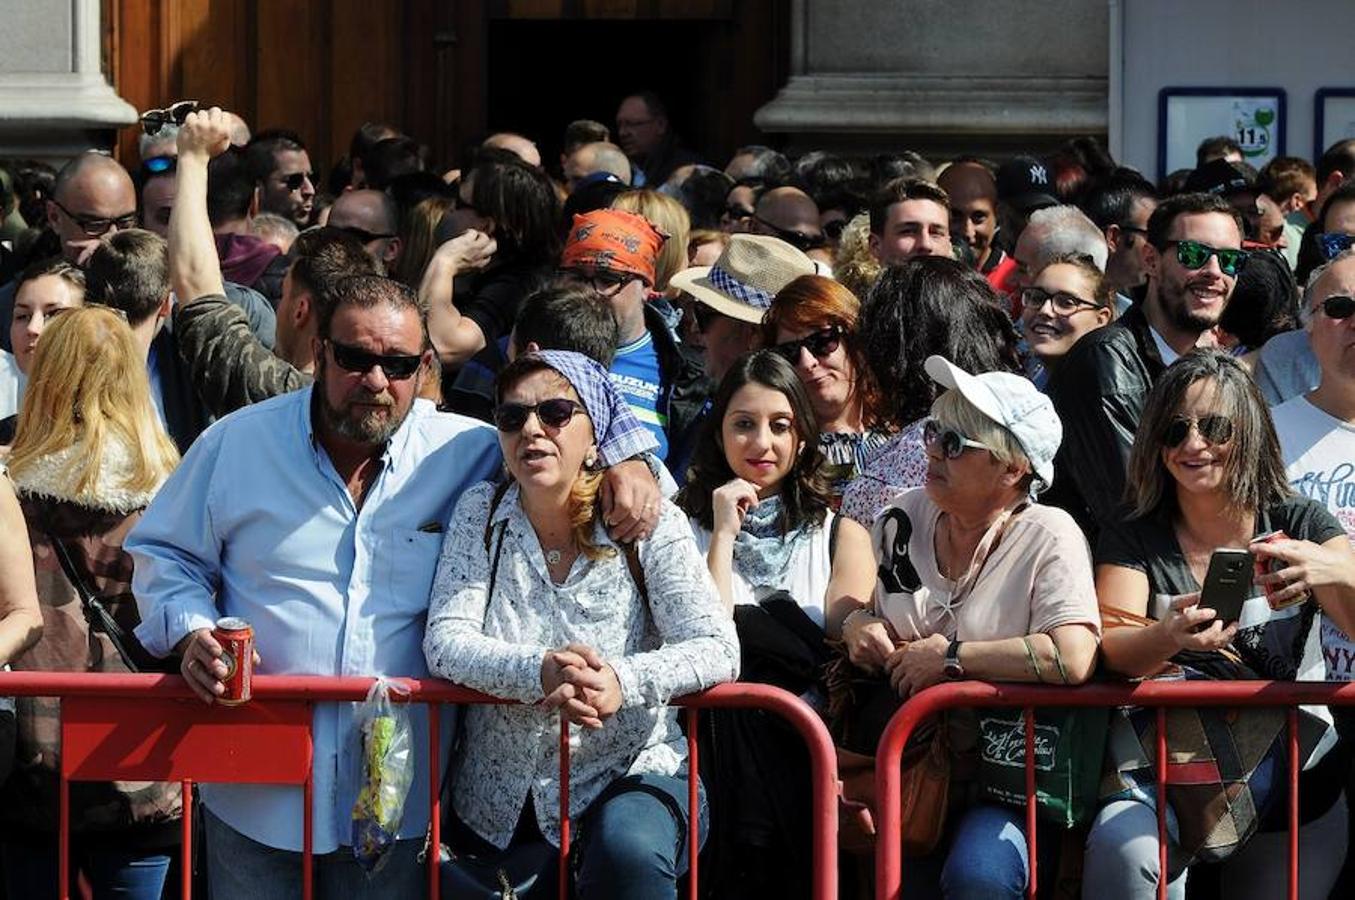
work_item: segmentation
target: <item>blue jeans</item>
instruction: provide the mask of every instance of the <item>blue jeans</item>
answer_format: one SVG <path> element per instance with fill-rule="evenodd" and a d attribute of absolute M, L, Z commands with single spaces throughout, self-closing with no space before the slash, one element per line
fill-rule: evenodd
<path fill-rule="evenodd" d="M 687 777 L 684 772 L 674 777 L 646 774 L 618 778 L 591 804 L 579 823 L 579 841 L 576 861 L 576 885 L 580 900 L 675 900 L 678 878 L 688 870 L 689 850 L 686 839 L 689 817 Z M 708 812 L 703 799 L 699 813 L 699 835 L 702 846 L 708 832 Z"/>
<path fill-rule="evenodd" d="M 1024 826 L 1025 810 L 1014 807 L 979 803 L 965 810 L 948 831 L 948 840 L 942 848 L 926 857 L 904 860 L 904 896 L 910 900 L 919 900 L 943 897 L 947 900 L 992 900 L 1024 898 L 1029 875 L 1029 864 Z M 1040 870 L 1047 879 L 1056 861 L 1059 829 L 1042 826 L 1037 833 Z"/>
<path fill-rule="evenodd" d="M 161 900 L 171 863 L 171 855 L 164 850 L 130 850 L 73 838 L 70 849 L 72 872 L 71 884 L 74 889 L 76 871 L 83 872 L 90 883 L 96 900 Z M 0 860 L 7 896 L 29 900 L 57 900 L 59 853 L 57 841 L 46 842 L 6 842 L 0 846 Z"/>
<path fill-rule="evenodd" d="M 212 900 L 293 900 L 302 896 L 302 854 L 263 845 L 237 832 L 204 807 L 202 811 L 205 829 L 209 887 Z M 350 848 L 342 847 L 332 853 L 313 855 L 314 897 L 318 900 L 384 900 L 388 898 L 415 898 L 424 896 L 428 879 L 427 868 L 416 861 L 423 839 L 399 840 L 390 849 L 382 867 L 370 876 L 357 862 Z"/>

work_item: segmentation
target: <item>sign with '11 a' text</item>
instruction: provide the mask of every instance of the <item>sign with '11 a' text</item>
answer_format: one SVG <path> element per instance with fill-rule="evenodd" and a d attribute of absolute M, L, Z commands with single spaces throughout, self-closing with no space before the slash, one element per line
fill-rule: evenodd
<path fill-rule="evenodd" d="M 1201 142 L 1212 137 L 1225 136 L 1234 140 L 1241 149 L 1243 160 L 1258 169 L 1285 152 L 1285 92 L 1276 88 L 1245 89 L 1200 87 L 1168 87 L 1159 92 L 1159 141 L 1158 164 L 1160 176 L 1183 169 L 1193 169 L 1196 165 L 1196 150 Z"/>

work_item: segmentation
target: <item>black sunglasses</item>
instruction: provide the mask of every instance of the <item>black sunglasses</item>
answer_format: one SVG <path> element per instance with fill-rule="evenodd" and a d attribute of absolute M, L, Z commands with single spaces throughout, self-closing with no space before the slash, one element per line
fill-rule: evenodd
<path fill-rule="evenodd" d="M 799 362 L 801 347 L 807 350 L 818 359 L 822 359 L 830 355 L 839 348 L 843 330 L 838 326 L 834 325 L 809 334 L 803 338 L 774 345 L 771 349 L 793 365 Z"/>
<path fill-rule="evenodd" d="M 352 236 L 361 243 L 366 243 L 377 240 L 394 238 L 397 235 L 390 233 L 375 233 L 356 226 L 340 226 L 339 230 Z"/>
<path fill-rule="evenodd" d="M 829 241 L 836 242 L 840 242 L 842 234 L 849 223 L 849 219 L 834 219 L 822 225 L 821 229 L 825 238 Z"/>
<path fill-rule="evenodd" d="M 826 241 L 822 234 L 818 235 L 805 234 L 797 231 L 781 228 L 754 214 L 752 218 L 774 236 L 804 252 L 821 248 L 826 245 Z"/>
<path fill-rule="evenodd" d="M 1330 319 L 1343 320 L 1348 318 L 1355 313 L 1355 297 L 1344 295 L 1332 295 L 1323 300 L 1321 304 L 1324 315 Z"/>
<path fill-rule="evenodd" d="M 87 235 L 91 237 L 101 237 L 115 227 L 119 230 L 126 230 L 137 227 L 137 214 L 133 212 L 113 218 L 106 218 L 92 217 L 74 213 L 69 210 L 61 203 L 53 198 L 51 202 L 69 218 Z"/>
<path fill-rule="evenodd" d="M 327 342 L 332 350 L 335 363 L 341 368 L 350 372 L 364 374 L 370 371 L 373 367 L 380 366 L 386 378 L 392 381 L 401 381 L 409 378 L 417 371 L 423 361 L 423 355 L 391 355 L 375 354 L 363 349 L 343 344 L 328 338 Z"/>
<path fill-rule="evenodd" d="M 165 108 L 148 110 L 140 116 L 141 125 L 146 135 L 153 136 L 157 134 L 168 125 L 182 126 L 186 120 L 187 116 L 198 109 L 200 103 L 195 100 L 183 100 L 175 103 Z"/>
<path fill-rule="evenodd" d="M 1244 267 L 1250 255 L 1248 251 L 1226 248 L 1216 248 L 1200 242 L 1189 240 L 1167 241 L 1165 247 L 1175 246 L 1177 261 L 1186 269 L 1197 270 L 1205 266 L 1212 255 L 1217 257 L 1220 271 L 1227 276 L 1236 276 Z"/>
<path fill-rule="evenodd" d="M 1223 445 L 1232 439 L 1234 429 L 1233 422 L 1229 417 L 1221 415 L 1206 415 L 1198 417 L 1180 417 L 1173 419 L 1164 432 L 1163 441 L 1166 447 L 1173 448 L 1180 446 L 1188 437 L 1192 428 L 1196 429 L 1202 438 L 1211 445 Z"/>
<path fill-rule="evenodd" d="M 993 450 L 988 445 L 972 440 L 956 429 L 942 425 L 934 419 L 929 419 L 924 422 L 923 433 L 923 443 L 928 448 L 939 444 L 943 457 L 950 460 L 956 459 L 969 449 Z"/>
<path fill-rule="evenodd" d="M 309 180 L 313 186 L 316 180 L 315 172 L 311 171 L 309 172 L 296 172 L 288 175 L 282 178 L 282 182 L 289 191 L 294 191 L 300 189 L 305 181 Z"/>
<path fill-rule="evenodd" d="M 1048 302 L 1052 303 L 1053 310 L 1057 315 L 1068 316 L 1083 308 L 1102 309 L 1102 304 L 1089 301 L 1067 292 L 1059 291 L 1049 291 L 1033 285 L 1020 290 L 1020 302 L 1026 309 L 1039 310 Z"/>
<path fill-rule="evenodd" d="M 734 204 L 726 205 L 724 212 L 724 216 L 733 221 L 741 221 L 753 217 L 755 212 L 752 209 Z"/>
<path fill-rule="evenodd" d="M 494 411 L 494 422 L 499 431 L 510 434 L 520 431 L 525 425 L 529 416 L 535 413 L 543 426 L 554 429 L 564 428 L 576 413 L 585 411 L 583 406 L 577 402 L 566 398 L 553 398 L 531 405 L 515 403 L 500 403 Z"/>

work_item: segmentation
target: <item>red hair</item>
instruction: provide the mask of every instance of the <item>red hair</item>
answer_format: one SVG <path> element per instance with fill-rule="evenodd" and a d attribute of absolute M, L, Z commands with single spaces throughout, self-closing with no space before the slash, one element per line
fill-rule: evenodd
<path fill-rule="evenodd" d="M 865 361 L 857 330 L 861 307 L 860 301 L 851 291 L 834 279 L 818 275 L 803 275 L 794 279 L 777 293 L 762 322 L 762 340 L 765 347 L 775 346 L 778 330 L 808 332 L 836 326 L 842 330 L 848 358 L 853 368 L 854 386 L 851 402 L 861 402 L 867 428 L 877 424 L 870 419 L 879 407 L 880 393 Z"/>

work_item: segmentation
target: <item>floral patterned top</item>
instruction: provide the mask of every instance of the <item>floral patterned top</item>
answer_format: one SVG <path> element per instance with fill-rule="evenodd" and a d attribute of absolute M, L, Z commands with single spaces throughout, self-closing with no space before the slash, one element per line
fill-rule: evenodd
<path fill-rule="evenodd" d="M 905 490 L 925 485 L 928 460 L 922 437 L 924 419 L 920 419 L 904 429 L 869 459 L 861 473 L 847 487 L 843 495 L 840 513 L 855 520 L 867 528 L 871 528 L 879 514 L 893 499 Z"/>
<path fill-rule="evenodd" d="M 534 705 L 544 697 L 539 674 L 546 651 L 577 641 L 595 648 L 613 667 L 622 689 L 622 708 L 598 730 L 574 729 L 571 739 L 570 816 L 577 818 L 614 779 L 629 774 L 676 774 L 686 760 L 685 743 L 668 700 L 737 678 L 740 657 L 736 633 L 692 537 L 685 515 L 665 500 L 654 535 L 638 545 L 649 603 L 634 583 L 623 553 L 593 561 L 580 554 L 562 585 L 552 584 L 538 539 L 519 502 L 517 486 L 510 487 L 494 512 L 489 550 L 483 538 L 495 488 L 486 481 L 466 491 L 453 512 L 433 585 L 424 648 L 430 670 L 442 678 L 522 705 L 473 705 L 467 710 L 451 776 L 453 808 L 464 823 L 496 847 L 507 847 L 530 792 L 542 835 L 559 845 L 559 716 Z M 491 597 L 486 595 L 492 557 L 500 539 L 503 544 Z M 594 537 L 600 547 L 614 546 L 599 524 Z"/>

